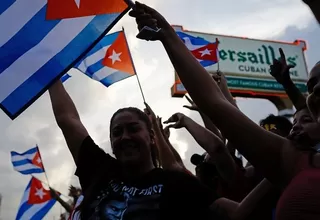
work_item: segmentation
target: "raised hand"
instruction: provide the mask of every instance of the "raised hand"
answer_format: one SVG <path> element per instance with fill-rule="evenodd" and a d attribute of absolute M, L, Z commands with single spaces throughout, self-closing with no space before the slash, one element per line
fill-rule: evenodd
<path fill-rule="evenodd" d="M 144 110 L 144 112 L 148 115 L 149 119 L 152 123 L 156 123 L 157 121 L 156 115 L 155 114 L 151 108 L 147 103 L 144 103 L 146 107 Z"/>
<path fill-rule="evenodd" d="M 171 31 L 173 30 L 171 26 L 160 13 L 155 10 L 147 5 L 137 2 L 136 1 L 134 10 L 133 10 L 129 12 L 129 16 L 136 18 L 136 22 L 138 26 L 140 32 L 142 28 L 146 26 L 154 28 L 157 27 L 162 29 L 156 34 L 156 36 L 153 35 L 152 40 L 162 40 L 164 37 L 167 31 Z M 150 39 L 152 38 L 147 38 Z"/>
<path fill-rule="evenodd" d="M 186 95 L 185 96 L 186 98 L 190 104 L 191 105 L 184 105 L 183 107 L 188 109 L 191 110 L 195 111 L 199 111 L 199 109 L 196 104 L 195 104 L 191 98 Z"/>
<path fill-rule="evenodd" d="M 163 135 L 167 138 L 171 137 L 170 136 L 170 131 L 168 127 L 163 128 L 162 119 L 161 117 L 157 116 L 157 124 L 161 131 Z"/>
<path fill-rule="evenodd" d="M 280 56 L 279 60 L 274 60 L 272 65 L 270 67 L 270 73 L 277 81 L 279 83 L 283 85 L 284 84 L 291 81 L 289 70 L 294 67 L 293 65 L 289 65 L 287 64 L 285 55 L 282 49 L 280 48 L 279 47 Z"/>
<path fill-rule="evenodd" d="M 172 115 L 168 120 L 163 123 L 166 124 L 170 124 L 166 127 L 170 128 L 173 128 L 178 129 L 184 127 L 185 127 L 185 122 L 186 116 L 184 114 L 180 113 L 176 113 Z M 173 123 L 171 124 L 168 123 Z"/>
<path fill-rule="evenodd" d="M 60 196 L 59 195 L 55 190 L 50 187 L 49 190 L 50 188 L 50 193 L 52 198 L 56 199 Z"/>

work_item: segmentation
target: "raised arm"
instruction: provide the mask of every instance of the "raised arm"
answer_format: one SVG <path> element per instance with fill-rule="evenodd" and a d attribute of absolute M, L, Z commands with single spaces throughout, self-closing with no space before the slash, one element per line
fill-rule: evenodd
<path fill-rule="evenodd" d="M 181 113 L 176 113 L 168 119 L 165 123 L 174 123 L 167 126 L 173 128 L 178 129 L 183 127 L 186 128 L 196 141 L 209 155 L 214 162 L 218 171 L 221 176 L 228 184 L 232 185 L 236 177 L 237 165 L 228 151 L 220 137 L 219 137 L 207 129 L 203 127 L 194 121 L 190 118 L 186 116 Z"/>
<path fill-rule="evenodd" d="M 161 29 L 158 36 L 161 41 L 183 84 L 197 105 L 215 124 L 228 140 L 237 143 L 238 150 L 242 154 L 258 169 L 268 178 L 275 183 L 283 183 L 284 179 L 287 183 L 289 177 L 285 175 L 284 168 L 287 172 L 295 163 L 296 157 L 295 151 L 291 148 L 291 142 L 286 139 L 266 131 L 258 126 L 235 107 L 228 102 L 213 79 L 194 57 L 177 35 L 168 22 L 155 10 L 147 6 L 138 3 L 136 6 L 138 10 L 130 12 L 130 15 L 136 17 L 139 29 L 147 25 L 151 26 L 157 24 Z M 286 160 L 283 159 L 286 154 Z M 272 157 L 272 163 L 269 161 Z"/>
<path fill-rule="evenodd" d="M 150 119 L 152 123 L 156 138 L 156 143 L 158 150 L 161 164 L 164 169 L 171 170 L 180 170 L 185 169 L 185 168 L 180 157 L 180 161 L 172 150 L 168 144 L 164 136 L 163 137 L 163 133 L 158 124 L 157 118 L 149 105 L 145 103 L 146 107 L 146 108 L 145 112 L 148 114 Z"/>
<path fill-rule="evenodd" d="M 200 115 L 203 121 L 205 128 L 206 128 L 222 139 L 224 139 L 223 138 L 220 132 L 217 128 L 213 123 L 210 118 L 201 111 L 192 100 L 193 99 L 189 98 L 187 95 L 185 96 L 187 100 L 190 104 L 191 105 L 184 105 L 183 107 L 193 111 L 197 111 Z"/>
<path fill-rule="evenodd" d="M 297 110 L 300 110 L 305 107 L 306 103 L 306 99 L 300 91 L 295 85 L 291 79 L 290 76 L 290 72 L 289 74 L 290 69 L 295 67 L 291 65 L 287 65 L 286 58 L 284 53 L 282 49 L 281 48 L 279 49 L 280 55 L 280 59 L 278 60 L 274 60 L 272 65 L 270 67 L 271 71 L 270 73 L 277 81 L 279 83 L 283 86 L 286 92 L 293 104 Z"/>
<path fill-rule="evenodd" d="M 62 131 L 65 138 L 70 151 L 77 165 L 77 158 L 80 146 L 84 140 L 88 135 L 87 131 L 81 122 L 80 117 L 74 104 L 72 100 L 65 89 L 61 81 L 59 80 L 49 88 L 49 92 L 53 110 L 56 121 L 58 125 Z"/>

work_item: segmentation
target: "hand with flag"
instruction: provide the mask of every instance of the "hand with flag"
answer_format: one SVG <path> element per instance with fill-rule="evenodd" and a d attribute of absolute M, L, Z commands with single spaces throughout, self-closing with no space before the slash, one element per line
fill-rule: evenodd
<path fill-rule="evenodd" d="M 147 6 L 147 5 L 136 2 L 135 7 L 135 9 L 129 12 L 129 16 L 136 18 L 136 23 L 137 21 L 139 31 L 141 31 L 145 26 L 150 27 L 156 27 L 160 29 L 160 30 L 156 35 L 150 36 L 145 38 L 145 40 L 162 40 L 166 39 L 167 34 L 172 33 L 173 29 L 171 26 L 162 15 L 152 8 Z"/>

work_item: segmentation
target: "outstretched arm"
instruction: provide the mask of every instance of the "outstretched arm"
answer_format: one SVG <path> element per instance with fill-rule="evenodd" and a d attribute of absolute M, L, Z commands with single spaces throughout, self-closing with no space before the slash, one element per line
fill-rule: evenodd
<path fill-rule="evenodd" d="M 280 59 L 278 60 L 274 60 L 272 65 L 270 67 L 271 71 L 270 73 L 277 81 L 279 83 L 283 86 L 286 92 L 296 109 L 299 110 L 305 107 L 306 105 L 306 99 L 300 91 L 295 85 L 291 79 L 290 76 L 290 69 L 295 67 L 291 65 L 287 65 L 286 58 L 284 53 L 282 49 L 281 48 L 279 49 L 280 55 Z"/>
<path fill-rule="evenodd" d="M 56 121 L 58 125 L 62 131 L 68 145 L 70 151 L 77 165 L 77 158 L 80 147 L 84 139 L 88 136 L 88 132 L 82 123 L 80 117 L 74 104 L 72 100 L 59 79 L 58 81 L 49 88 L 49 92 L 53 110 Z"/>
<path fill-rule="evenodd" d="M 218 86 L 212 78 L 196 59 L 184 44 L 167 21 L 155 10 L 143 4 L 136 4 L 137 10 L 130 12 L 130 15 L 136 17 L 139 29 L 147 25 L 148 26 L 158 25 L 161 29 L 158 36 L 162 43 L 183 84 L 199 108 L 210 118 L 229 141 L 236 143 L 239 151 L 245 157 L 270 180 L 274 183 L 285 184 L 292 178 L 292 167 L 294 167 L 298 156 L 296 151 L 292 148 L 290 141 L 277 135 L 268 132 L 261 128 L 225 99 Z M 270 158 L 274 159 L 270 164 Z"/>
<path fill-rule="evenodd" d="M 156 143 L 158 150 L 161 164 L 164 169 L 173 170 L 180 170 L 185 169 L 185 168 L 180 157 L 179 156 L 180 160 L 179 160 L 170 147 L 172 145 L 168 145 L 168 143 L 163 135 L 163 133 L 159 126 L 157 119 L 154 113 L 149 105 L 145 103 L 146 107 L 146 111 L 152 123 L 156 138 Z"/>
<path fill-rule="evenodd" d="M 209 155 L 212 160 L 215 164 L 218 171 L 221 176 L 227 183 L 231 185 L 236 178 L 237 166 L 235 162 L 225 146 L 221 138 L 216 135 L 207 129 L 203 127 L 194 121 L 190 118 L 186 116 L 181 113 L 176 113 L 168 119 L 165 123 L 174 123 L 167 126 L 178 129 L 183 127 L 186 128 L 196 141 Z"/>

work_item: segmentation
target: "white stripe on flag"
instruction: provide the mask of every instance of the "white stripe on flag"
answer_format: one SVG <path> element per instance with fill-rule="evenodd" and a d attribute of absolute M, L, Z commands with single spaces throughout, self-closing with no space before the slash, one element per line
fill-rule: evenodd
<path fill-rule="evenodd" d="M 99 81 L 112 74 L 113 73 L 120 71 L 112 68 L 110 68 L 105 66 L 105 67 L 94 73 L 94 76 L 93 74 L 92 79 Z"/>
<path fill-rule="evenodd" d="M 14 166 L 14 169 L 19 172 L 22 171 L 26 171 L 32 169 L 42 169 L 39 167 L 34 165 L 29 163 L 30 164 L 25 164 L 17 166 Z"/>
<path fill-rule="evenodd" d="M 58 25 L 54 27 L 46 37 L 38 44 L 19 58 L 10 66 L 4 71 L 0 75 L 0 103 L 16 89 L 58 53 L 66 47 L 87 25 L 93 20 L 95 16 L 86 16 L 88 17 L 83 17 L 71 19 L 65 19 L 61 21 Z M 25 67 L 24 68 L 23 72 L 21 72 L 21 66 Z M 39 54 L 43 54 L 40 57 Z"/>
<path fill-rule="evenodd" d="M 24 193 L 22 198 L 21 201 L 20 206 L 24 203 L 28 201 L 30 192 L 30 186 Z"/>
<path fill-rule="evenodd" d="M 0 19 L 0 27 L 5 27 L 6 29 L 5 30 L 1 30 L 0 39 L 0 47 L 2 46 L 10 40 L 18 31 L 22 29 L 25 24 L 44 6 L 47 4 L 47 0 L 32 0 L 32 7 L 29 6 L 31 2 L 24 0 L 16 0 L 8 9 L 1 14 Z M 14 17 L 13 19 L 13 15 L 17 15 Z M 9 26 L 8 24 L 9 21 Z"/>
<path fill-rule="evenodd" d="M 50 202 L 50 200 L 44 203 L 36 204 L 30 207 L 29 209 L 24 212 L 20 219 L 31 219 L 35 214 L 36 213 L 43 208 L 46 204 Z"/>
<path fill-rule="evenodd" d="M 88 67 L 94 64 L 103 59 L 104 59 L 107 50 L 110 46 L 111 45 L 104 47 L 99 50 L 93 54 L 85 58 L 80 64 L 77 68 L 82 71 L 85 72 L 86 72 Z"/>
<path fill-rule="evenodd" d="M 28 159 L 32 160 L 34 157 L 35 153 L 30 153 L 32 154 L 20 155 L 15 155 L 11 157 L 12 162 L 14 162 L 22 160 Z"/>

